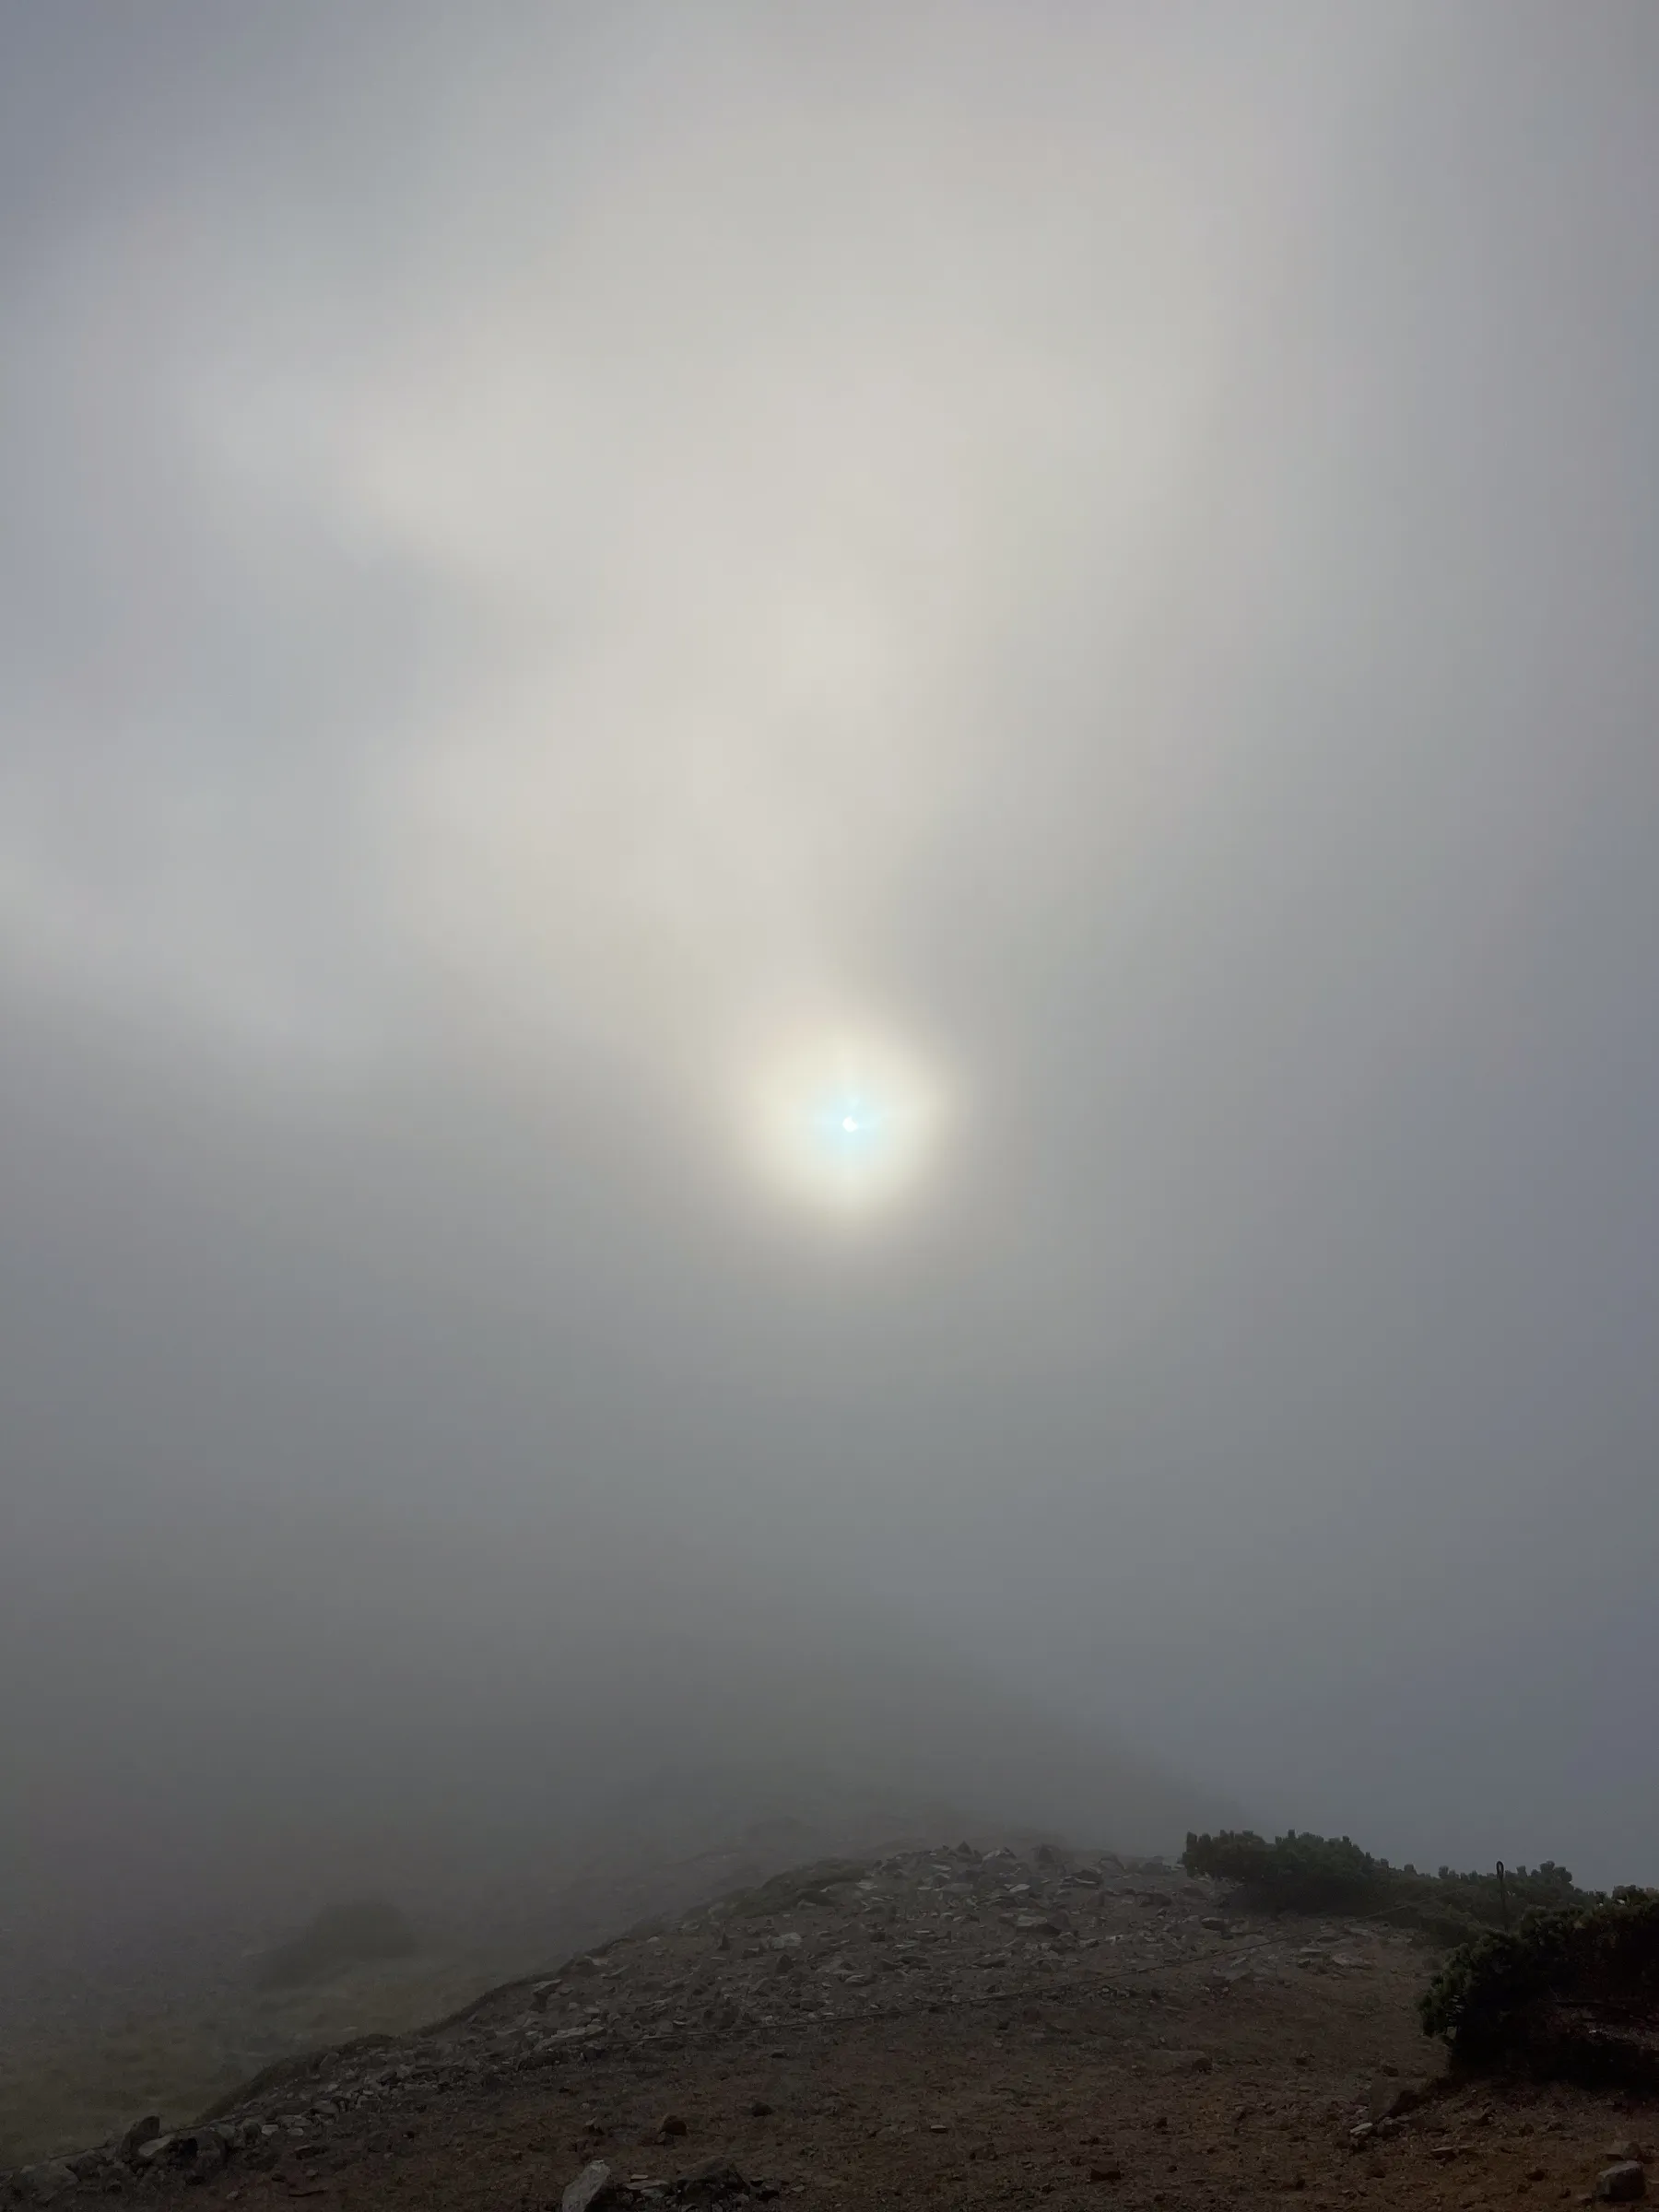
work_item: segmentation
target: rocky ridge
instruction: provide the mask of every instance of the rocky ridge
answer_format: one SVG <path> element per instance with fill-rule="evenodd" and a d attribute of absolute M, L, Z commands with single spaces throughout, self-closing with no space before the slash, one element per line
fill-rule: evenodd
<path fill-rule="evenodd" d="M 153 2115 L 96 2149 L 6 2176 L 6 2194 L 27 2206 L 199 2189 L 198 2206 L 275 2193 L 360 2204 L 479 2204 L 580 2212 L 600 2203 L 724 2206 L 799 2195 L 838 2204 L 1053 2200 L 1159 2206 L 1290 2197 L 1312 2206 L 1397 2202 L 1400 2188 L 1468 2204 L 1470 2180 L 1621 2202 L 1646 2186 L 1641 2146 L 1624 2139 L 1594 2169 L 1589 2142 L 1607 2135 L 1606 2105 L 1562 2092 L 1503 2100 L 1419 2075 L 1430 2054 L 1409 2013 L 1426 1962 L 1411 1937 L 1366 1924 L 1253 1919 L 1230 1909 L 1221 1889 L 1153 1860 L 964 1844 L 866 1861 L 819 1861 L 573 1956 L 553 1973 L 500 1986 L 449 2019 L 399 2041 L 372 2038 L 269 2069 L 195 2125 L 166 2127 Z"/>

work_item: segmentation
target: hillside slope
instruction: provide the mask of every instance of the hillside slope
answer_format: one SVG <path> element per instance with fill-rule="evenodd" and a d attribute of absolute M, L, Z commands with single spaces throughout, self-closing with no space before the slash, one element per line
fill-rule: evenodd
<path fill-rule="evenodd" d="M 557 1973 L 496 1989 L 448 2021 L 404 2041 L 372 2040 L 275 2069 L 201 2123 L 12 2178 L 13 2195 L 38 2204 L 106 2192 L 210 2208 L 302 2198 L 359 2212 L 642 2204 L 744 2205 L 781 2198 L 840 2208 L 1031 2204 L 1173 2209 L 1293 2201 L 1302 2206 L 1483 2205 L 1582 2196 L 1642 2122 L 1573 2090 L 1458 2088 L 1424 2076 L 1432 2060 L 1412 2012 L 1426 1958 L 1408 1936 L 1360 1924 L 1239 1917 L 1217 1889 L 1164 1865 L 1073 1856 L 1043 1845 L 1025 1854 L 955 1848 L 813 1865 L 571 1959 Z"/>

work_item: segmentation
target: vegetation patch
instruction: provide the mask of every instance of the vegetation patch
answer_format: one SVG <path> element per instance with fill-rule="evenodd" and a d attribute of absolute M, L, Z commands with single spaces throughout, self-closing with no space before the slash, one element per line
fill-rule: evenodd
<path fill-rule="evenodd" d="M 1347 1837 L 1333 1839 L 1292 1830 L 1270 1842 L 1251 1830 L 1188 1835 L 1182 1863 L 1189 1874 L 1236 1881 L 1253 1906 L 1277 1912 L 1347 1914 L 1418 1930 L 1443 1943 L 1460 1943 L 1488 1928 L 1499 1929 L 1534 1910 L 1555 1911 L 1595 1902 L 1592 1895 L 1577 1889 L 1568 1870 L 1550 1862 L 1531 1869 L 1522 1866 L 1493 1873 L 1461 1873 L 1444 1865 L 1432 1875 L 1371 1855 Z"/>
<path fill-rule="evenodd" d="M 294 1938 L 266 1954 L 259 1963 L 256 1978 L 260 1986 L 269 1989 L 293 1988 L 316 1983 L 354 1966 L 411 1956 L 418 1948 L 416 1935 L 402 1912 L 394 1906 L 380 1900 L 359 1900 L 325 1909 Z"/>
<path fill-rule="evenodd" d="M 1659 1892 L 1624 1888 L 1604 1900 L 1575 1909 L 1533 1912 L 1513 1931 L 1488 1931 L 1457 1947 L 1418 2004 L 1424 2032 L 1446 2041 L 1458 2069 L 1509 2067 L 1541 2075 L 1645 2090 L 1659 2089 Z"/>

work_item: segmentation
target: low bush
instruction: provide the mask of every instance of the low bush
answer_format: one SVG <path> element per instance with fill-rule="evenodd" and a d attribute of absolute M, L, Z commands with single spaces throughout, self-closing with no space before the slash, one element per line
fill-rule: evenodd
<path fill-rule="evenodd" d="M 1609 1898 L 1576 1909 L 1534 1912 L 1515 1930 L 1486 1932 L 1454 1949 L 1419 2003 L 1424 2033 L 1445 2040 L 1461 2069 L 1512 2065 L 1539 2073 L 1643 2088 L 1659 2088 L 1659 1892 L 1620 1888 Z"/>
<path fill-rule="evenodd" d="M 1498 1927 L 1535 1908 L 1556 1909 L 1592 1901 L 1574 1886 L 1569 1870 L 1548 1862 L 1532 1870 L 1520 1865 L 1503 1874 L 1461 1873 L 1444 1865 L 1432 1875 L 1374 1857 L 1347 1838 L 1333 1839 L 1292 1830 L 1270 1842 L 1250 1830 L 1188 1836 L 1182 1862 L 1187 1872 L 1236 1881 L 1253 1903 L 1276 1912 L 1341 1912 L 1415 1928 L 1447 1942 L 1457 1942 L 1485 1927 Z"/>

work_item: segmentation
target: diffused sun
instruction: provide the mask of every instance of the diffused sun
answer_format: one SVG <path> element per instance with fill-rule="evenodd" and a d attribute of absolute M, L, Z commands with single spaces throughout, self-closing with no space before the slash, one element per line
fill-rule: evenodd
<path fill-rule="evenodd" d="M 774 1186 L 799 1201 L 831 1212 L 863 1214 L 890 1205 L 917 1180 L 935 1147 L 941 1116 L 940 1087 L 917 1056 L 890 1040 L 869 1034 L 837 1033 L 800 1039 L 775 1054 L 764 1066 L 755 1089 L 753 1126 L 761 1166 Z"/>

